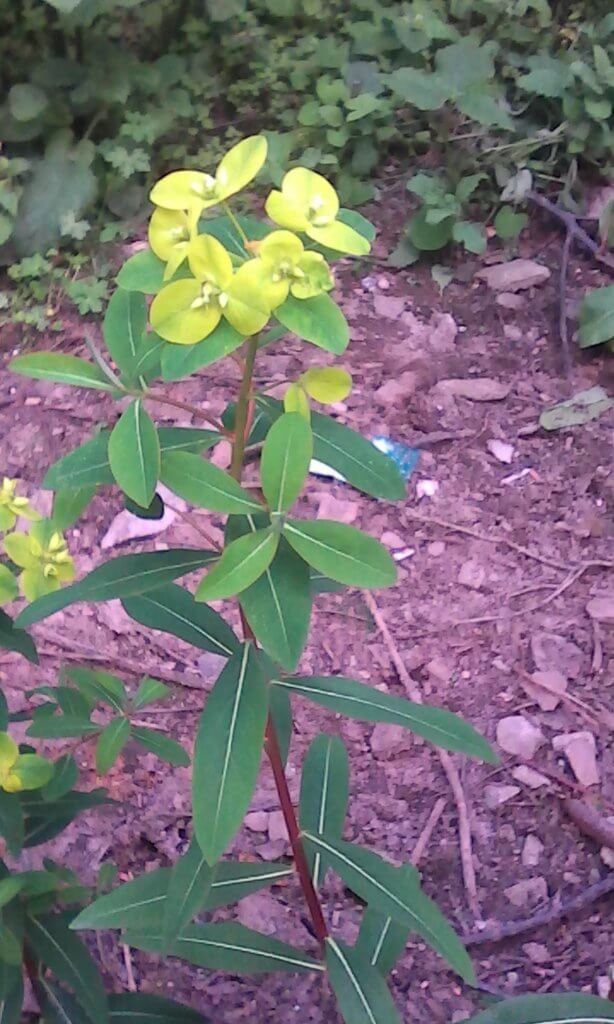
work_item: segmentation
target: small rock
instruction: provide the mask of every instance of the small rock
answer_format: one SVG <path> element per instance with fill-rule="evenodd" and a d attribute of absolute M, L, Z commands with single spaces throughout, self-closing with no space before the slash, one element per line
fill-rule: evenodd
<path fill-rule="evenodd" d="M 508 292 L 500 292 L 495 299 L 496 303 L 503 308 L 516 311 L 522 309 L 525 304 L 525 299 L 520 295 Z"/>
<path fill-rule="evenodd" d="M 457 323 L 449 313 L 435 313 L 432 318 L 430 325 L 432 329 L 429 333 L 427 341 L 428 346 L 438 352 L 448 351 L 453 349 L 458 329 Z"/>
<path fill-rule="evenodd" d="M 488 439 L 486 446 L 489 452 L 500 462 L 504 464 L 511 464 L 514 454 L 514 447 L 510 444 L 497 439 Z"/>
<path fill-rule="evenodd" d="M 427 553 L 432 557 L 439 557 L 446 551 L 446 546 L 444 542 L 440 541 L 436 541 L 431 543 L 427 547 Z"/>
<path fill-rule="evenodd" d="M 424 497 L 433 498 L 439 489 L 439 483 L 435 480 L 424 479 L 417 482 L 416 487 L 416 493 L 418 500 Z"/>
<path fill-rule="evenodd" d="M 594 598 L 589 601 L 586 607 L 587 612 L 591 619 L 601 623 L 610 624 L 614 624 L 614 595 L 603 595 Z"/>
<path fill-rule="evenodd" d="M 372 752 L 377 759 L 385 761 L 393 759 L 397 754 L 409 750 L 411 746 L 411 735 L 407 729 L 395 724 L 377 723 L 374 728 L 370 740 Z"/>
<path fill-rule="evenodd" d="M 537 789 L 549 785 L 549 779 L 540 773 L 525 765 L 519 765 L 512 770 L 512 777 L 517 781 L 533 789 Z"/>
<path fill-rule="evenodd" d="M 519 787 L 510 785 L 502 785 L 492 784 L 486 786 L 484 792 L 485 803 L 489 810 L 495 810 L 509 801 L 520 793 Z"/>
<path fill-rule="evenodd" d="M 541 731 L 522 715 L 516 715 L 507 717 L 498 721 L 496 733 L 497 742 L 504 751 L 517 756 L 524 760 L 530 760 L 545 740 Z"/>
<path fill-rule="evenodd" d="M 414 371 L 408 370 L 396 378 L 392 378 L 387 381 L 376 390 L 374 394 L 375 400 L 380 404 L 385 406 L 394 405 L 410 398 L 416 390 L 420 382 L 420 375 Z"/>
<path fill-rule="evenodd" d="M 523 688 L 538 704 L 543 711 L 554 711 L 560 703 L 560 695 L 567 690 L 567 680 L 558 670 L 554 669 L 549 671 L 539 671 L 532 674 L 531 678 L 533 683 L 524 678 L 520 680 Z"/>
<path fill-rule="evenodd" d="M 614 849 L 606 846 L 601 848 L 600 853 L 601 860 L 610 868 L 614 870 Z"/>
<path fill-rule="evenodd" d="M 535 964 L 545 964 L 551 960 L 551 955 L 545 945 L 534 942 L 531 942 L 524 944 L 522 948 L 529 960 Z"/>
<path fill-rule="evenodd" d="M 262 811 L 255 811 L 247 814 L 244 820 L 244 823 L 247 829 L 254 832 L 268 832 L 269 813 Z"/>
<path fill-rule="evenodd" d="M 273 811 L 268 817 L 268 830 L 269 838 L 272 842 L 283 841 L 287 842 L 288 838 L 288 834 L 284 817 L 282 811 Z"/>
<path fill-rule="evenodd" d="M 542 284 L 550 278 L 551 274 L 550 270 L 546 267 L 528 259 L 517 259 L 482 269 L 476 273 L 475 277 L 482 280 L 494 291 L 515 293 Z"/>
<path fill-rule="evenodd" d="M 230 465 L 232 457 L 232 446 L 230 442 L 226 440 L 222 440 L 214 447 L 209 457 L 210 461 L 219 468 L 226 470 Z"/>
<path fill-rule="evenodd" d="M 405 308 L 405 300 L 401 297 L 375 294 L 374 299 L 374 309 L 376 314 L 384 318 L 396 320 L 400 318 Z"/>
<path fill-rule="evenodd" d="M 597 977 L 596 986 L 597 995 L 603 999 L 611 999 L 613 980 L 609 974 L 607 975 L 601 975 Z"/>
<path fill-rule="evenodd" d="M 583 652 L 572 642 L 556 634 L 541 632 L 534 635 L 531 639 L 531 646 L 532 654 L 535 665 L 538 670 L 545 671 L 556 669 L 567 678 L 575 679 L 581 672 L 584 660 Z"/>
<path fill-rule="evenodd" d="M 246 927 L 259 931 L 265 934 L 272 935 L 277 933 L 280 923 L 280 919 L 285 918 L 286 912 L 282 904 L 267 892 L 259 892 L 243 897 L 237 907 L 236 917 L 239 922 Z"/>
<path fill-rule="evenodd" d="M 381 543 L 390 548 L 397 549 L 404 548 L 406 544 L 406 540 L 401 537 L 397 534 L 391 531 L 385 531 L 381 537 Z"/>
<path fill-rule="evenodd" d="M 512 324 L 505 324 L 503 329 L 504 337 L 508 340 L 515 342 L 519 342 L 522 338 L 522 332 L 520 328 L 516 325 Z"/>
<path fill-rule="evenodd" d="M 215 680 L 219 675 L 226 662 L 226 658 L 213 652 L 205 652 L 198 657 L 197 662 L 198 671 L 204 680 Z"/>
<path fill-rule="evenodd" d="M 482 587 L 486 577 L 485 569 L 479 563 L 469 560 L 462 564 L 457 578 L 459 584 L 471 589 L 478 590 Z"/>
<path fill-rule="evenodd" d="M 535 876 L 535 877 L 517 882 L 512 886 L 504 890 L 505 895 L 512 905 L 518 907 L 522 907 L 528 904 L 535 904 L 547 898 L 548 894 L 547 884 L 544 876 Z"/>
<path fill-rule="evenodd" d="M 277 840 L 261 844 L 257 847 L 258 856 L 264 860 L 269 862 L 276 861 L 286 853 L 287 847 L 287 841 L 281 840 Z"/>
<path fill-rule="evenodd" d="M 359 510 L 359 506 L 357 502 L 340 499 L 328 492 L 324 492 L 318 506 L 317 517 L 321 519 L 332 519 L 344 523 L 348 525 L 354 522 L 357 517 Z"/>
<path fill-rule="evenodd" d="M 160 519 L 149 519 L 134 515 L 125 508 L 115 516 L 100 543 L 101 549 L 106 550 L 130 540 L 140 539 L 159 534 L 169 528 L 177 517 L 177 511 L 165 504 L 163 514 Z M 173 504 L 181 510 L 185 510 L 185 503 L 162 485 L 158 484 L 157 491 L 165 502 L 167 495 L 172 498 Z"/>
<path fill-rule="evenodd" d="M 450 682 L 452 678 L 452 668 L 446 663 L 444 659 L 436 657 L 429 662 L 426 666 L 427 673 L 440 683 L 446 684 Z"/>
<path fill-rule="evenodd" d="M 511 389 L 509 385 L 492 378 L 484 377 L 480 378 L 454 378 L 441 380 L 435 385 L 435 389 L 446 394 L 480 402 L 499 401 L 507 397 Z"/>
<path fill-rule="evenodd" d="M 530 834 L 526 837 L 523 847 L 521 857 L 522 864 L 527 867 L 535 867 L 539 863 L 544 847 L 542 843 L 537 836 Z"/>
<path fill-rule="evenodd" d="M 563 751 L 577 780 L 583 785 L 588 787 L 599 783 L 600 777 L 596 759 L 596 743 L 593 734 L 586 731 L 555 736 L 552 742 L 553 748 L 557 751 Z"/>

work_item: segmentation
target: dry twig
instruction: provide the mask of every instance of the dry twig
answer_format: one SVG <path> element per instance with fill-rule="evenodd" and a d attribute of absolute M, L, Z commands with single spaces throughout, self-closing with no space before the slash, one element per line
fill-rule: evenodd
<path fill-rule="evenodd" d="M 435 803 L 418 839 L 411 856 L 411 863 L 417 868 L 423 856 L 430 841 L 433 832 L 446 806 L 446 800 L 440 797 Z"/>
<path fill-rule="evenodd" d="M 131 953 L 129 946 L 125 943 L 121 943 L 127 979 L 127 987 L 130 992 L 137 992 L 138 990 L 134 976 Z"/>

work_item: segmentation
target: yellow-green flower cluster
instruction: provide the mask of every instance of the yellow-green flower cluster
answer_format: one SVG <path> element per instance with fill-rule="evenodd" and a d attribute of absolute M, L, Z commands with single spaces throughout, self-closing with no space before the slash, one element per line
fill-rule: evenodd
<path fill-rule="evenodd" d="M 29 533 L 11 532 L 5 536 L 3 545 L 5 554 L 22 571 L 19 577 L 19 585 L 13 572 L 5 564 L 0 564 L 0 606 L 16 599 L 20 590 L 30 602 L 57 589 L 64 583 L 74 578 L 74 563 L 64 538 L 50 520 L 44 520 L 30 505 L 27 498 L 16 495 L 18 481 L 5 477 L 0 492 L 0 532 L 12 530 L 18 517 L 29 519 L 32 523 Z"/>
<path fill-rule="evenodd" d="M 53 765 L 42 756 L 30 753 L 20 754 L 18 745 L 8 733 L 0 731 L 0 786 L 5 792 L 12 793 L 40 788 L 49 782 L 53 774 Z"/>
<path fill-rule="evenodd" d="M 343 254 L 365 255 L 370 245 L 361 235 L 337 219 L 340 204 L 334 188 L 320 175 L 300 167 L 285 175 L 280 191 L 272 191 L 265 205 L 270 218 L 284 230 L 273 231 L 260 242 L 244 240 L 246 257 L 243 261 L 231 256 L 215 236 L 197 233 L 201 212 L 219 203 L 226 209 L 227 200 L 247 185 L 261 169 L 267 156 L 267 142 L 263 136 L 254 136 L 241 141 L 223 157 L 214 175 L 188 170 L 172 172 L 161 179 L 152 189 L 151 198 L 156 207 L 149 225 L 149 241 L 152 251 L 166 264 L 164 279 L 169 281 L 186 260 L 190 275 L 167 283 L 155 297 L 150 310 L 151 327 L 166 341 L 191 346 L 210 335 L 223 318 L 238 332 L 246 337 L 262 330 L 273 311 L 291 295 L 298 299 L 308 299 L 332 288 L 332 276 L 322 253 L 307 250 L 295 231 Z"/>

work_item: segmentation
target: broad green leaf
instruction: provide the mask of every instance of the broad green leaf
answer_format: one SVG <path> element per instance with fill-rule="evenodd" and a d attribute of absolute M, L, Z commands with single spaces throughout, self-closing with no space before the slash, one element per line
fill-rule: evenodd
<path fill-rule="evenodd" d="M 313 456 L 337 471 L 352 485 L 373 496 L 391 500 L 402 499 L 406 496 L 406 484 L 393 460 L 379 451 L 372 443 L 348 427 L 325 415 L 312 413 L 311 424 L 314 443 Z M 274 420 L 283 412 L 283 404 L 265 396 L 258 396 L 256 403 Z"/>
<path fill-rule="evenodd" d="M 187 767 L 190 763 L 189 755 L 179 743 L 157 730 L 144 727 L 133 726 L 131 732 L 132 738 L 147 750 L 153 753 L 161 759 L 175 766 Z"/>
<path fill-rule="evenodd" d="M 13 85 L 8 92 L 7 100 L 10 113 L 17 121 L 28 121 L 36 119 L 45 109 L 48 105 L 48 99 L 45 91 L 38 86 L 31 83 L 26 82 Z"/>
<path fill-rule="evenodd" d="M 110 770 L 130 737 L 130 723 L 128 719 L 122 716 L 114 719 L 105 727 L 98 738 L 95 755 L 96 769 L 99 774 L 103 774 Z"/>
<path fill-rule="evenodd" d="M 517 212 L 510 206 L 505 205 L 500 208 L 493 222 L 494 227 L 499 237 L 505 241 L 517 238 L 528 222 L 528 215 L 525 213 Z"/>
<path fill-rule="evenodd" d="M 396 581 L 396 566 L 387 550 L 375 539 L 348 525 L 330 520 L 303 521 L 289 519 L 284 526 L 284 535 L 295 550 L 307 563 L 330 578 L 346 585 L 364 588 L 388 587 Z"/>
<path fill-rule="evenodd" d="M 15 626 L 13 620 L 0 608 L 0 649 L 11 651 L 20 654 L 33 664 L 38 664 L 39 659 L 34 642 L 27 632 L 23 629 Z"/>
<path fill-rule="evenodd" d="M 262 504 L 241 487 L 233 477 L 199 455 L 183 452 L 173 452 L 165 455 L 162 460 L 161 471 L 161 480 L 170 490 L 196 507 L 227 514 L 237 514 L 262 511 Z"/>
<path fill-rule="evenodd" d="M 227 657 L 239 648 L 239 641 L 230 627 L 218 613 L 205 604 L 196 602 L 190 592 L 174 584 L 169 584 L 144 594 L 124 599 L 122 603 L 126 612 L 136 621 L 148 627 L 172 634 L 200 649 L 209 651 Z"/>
<path fill-rule="evenodd" d="M 410 930 L 406 925 L 401 925 L 389 916 L 367 906 L 364 912 L 355 948 L 384 976 L 390 972 L 401 955 L 407 943 Z M 398 869 L 401 874 L 405 873 L 407 881 L 411 880 L 413 869 L 407 864 Z"/>
<path fill-rule="evenodd" d="M 199 1013 L 191 1008 L 156 995 L 141 992 L 115 994 L 109 995 L 109 1024 L 208 1024 L 207 1020 Z"/>
<path fill-rule="evenodd" d="M 180 936 L 167 950 L 160 927 L 144 933 L 130 929 L 125 936 L 125 941 L 130 945 L 142 950 L 176 956 L 198 966 L 244 974 L 256 974 L 273 971 L 300 973 L 323 970 L 322 966 L 308 955 L 274 938 L 261 934 L 234 922 L 216 924 L 189 925 Z"/>
<path fill-rule="evenodd" d="M 201 580 L 195 595 L 197 601 L 207 601 L 231 597 L 243 591 L 257 580 L 266 570 L 274 558 L 279 542 L 279 534 L 270 527 L 244 535 L 226 546 L 222 555 L 217 562 Z"/>
<path fill-rule="evenodd" d="M 33 738 L 71 738 L 92 735 L 100 731 L 101 727 L 99 724 L 92 722 L 87 718 L 80 716 L 64 714 L 60 715 L 46 715 L 35 718 L 26 733 Z"/>
<path fill-rule="evenodd" d="M 452 231 L 452 236 L 455 241 L 462 244 L 470 252 L 477 254 L 481 254 L 485 252 L 487 245 L 487 237 L 483 225 L 468 221 L 457 221 L 454 225 Z"/>
<path fill-rule="evenodd" d="M 12 966 L 17 966 L 21 963 L 22 957 L 22 946 L 19 939 L 7 925 L 4 921 L 1 921 L 0 934 L 0 961 L 4 962 Z"/>
<path fill-rule="evenodd" d="M 19 857 L 24 844 L 24 818 L 21 800 L 17 794 L 11 794 L 0 789 L 0 834 L 5 840 L 8 852 L 14 857 Z"/>
<path fill-rule="evenodd" d="M 498 1002 L 471 1019 L 467 1024 L 606 1024 L 614 1019 L 614 1003 L 586 993 L 565 993 L 518 996 Z"/>
<path fill-rule="evenodd" d="M 147 249 L 132 256 L 124 263 L 116 278 L 118 284 L 122 289 L 153 295 L 161 289 L 164 283 L 165 263 L 157 257 L 151 250 Z"/>
<path fill-rule="evenodd" d="M 169 687 L 160 681 L 149 677 L 144 677 L 140 682 L 137 690 L 132 701 L 132 705 L 135 710 L 145 707 L 152 703 L 166 698 L 171 692 Z"/>
<path fill-rule="evenodd" d="M 57 979 L 66 984 L 73 992 L 77 1000 L 95 1024 L 107 1024 L 107 1006 L 106 995 L 100 975 L 95 964 L 83 943 L 67 926 L 64 918 L 56 915 L 48 915 L 41 917 L 30 918 L 27 923 L 27 942 L 44 965 L 50 968 Z"/>
<path fill-rule="evenodd" d="M 439 110 L 450 97 L 450 91 L 448 85 L 442 77 L 435 73 L 430 73 L 409 67 L 396 69 L 389 77 L 390 87 L 400 98 L 421 110 Z"/>
<path fill-rule="evenodd" d="M 0 881 L 0 908 L 5 906 L 22 890 L 24 883 L 23 879 L 16 875 L 6 877 Z"/>
<path fill-rule="evenodd" d="M 160 868 L 150 873 L 146 873 L 100 897 L 84 909 L 70 926 L 78 930 L 136 927 L 148 929 L 159 925 L 165 914 L 165 902 L 171 874 L 171 868 Z M 237 902 L 245 896 L 292 876 L 293 868 L 289 865 L 223 861 L 216 866 L 214 879 L 201 909 L 210 911 Z"/>
<path fill-rule="evenodd" d="M 173 382 L 189 376 L 197 371 L 229 355 L 242 345 L 245 339 L 243 335 L 237 331 L 225 320 L 221 320 L 218 326 L 214 331 L 201 341 L 193 345 L 184 345 L 167 343 L 162 351 L 161 364 L 162 379 L 167 382 Z"/>
<path fill-rule="evenodd" d="M 410 872 L 407 866 L 403 874 L 393 865 L 372 852 L 350 843 L 305 831 L 302 836 L 306 847 L 313 852 L 319 852 L 355 894 L 379 910 L 423 937 L 466 982 L 475 983 L 475 974 L 467 952 L 456 934 L 435 903 L 426 896 L 420 887 L 418 873 L 414 870 Z"/>
<path fill-rule="evenodd" d="M 25 794 L 21 794 L 21 801 L 26 812 L 33 817 L 51 819 L 59 815 L 71 819 L 80 813 L 92 807 L 99 806 L 110 802 L 105 789 L 100 788 L 85 792 L 72 790 L 63 796 L 52 801 L 46 799 L 42 791 Z"/>
<path fill-rule="evenodd" d="M 54 764 L 54 775 L 50 780 L 43 788 L 41 792 L 43 799 L 52 802 L 60 798 L 73 789 L 78 780 L 79 772 L 77 764 L 72 754 L 64 754 Z"/>
<path fill-rule="evenodd" d="M 98 367 L 84 360 L 74 356 L 47 352 L 39 352 L 16 357 L 9 363 L 9 370 L 15 373 L 39 380 L 47 380 L 68 385 L 106 391 L 116 390 L 114 386 Z"/>
<path fill-rule="evenodd" d="M 320 734 L 313 740 L 303 763 L 300 794 L 299 817 L 301 828 L 336 838 L 341 836 L 346 816 L 349 793 L 349 762 L 345 745 L 340 738 Z M 326 868 L 319 851 L 310 851 L 308 858 L 314 884 L 318 889 L 323 880 Z"/>
<path fill-rule="evenodd" d="M 143 407 L 140 399 L 136 399 L 126 408 L 110 435 L 108 449 L 109 461 L 114 478 L 123 491 L 138 504 L 145 508 L 150 504 L 154 496 L 160 468 L 160 446 L 155 426 Z"/>
<path fill-rule="evenodd" d="M 214 872 L 207 862 L 197 842 L 193 840 L 187 852 L 172 868 L 165 903 L 163 921 L 163 932 L 166 943 L 170 945 L 182 932 L 184 928 L 201 909 L 206 902 L 214 876 Z"/>
<path fill-rule="evenodd" d="M 283 415 L 275 422 L 269 431 L 264 444 L 261 459 L 261 478 L 263 492 L 272 512 L 282 513 L 291 507 L 299 496 L 306 478 L 313 453 L 313 440 L 310 426 L 300 413 L 290 412 Z"/>
<path fill-rule="evenodd" d="M 192 794 L 195 836 L 210 865 L 217 861 L 238 830 L 251 800 L 256 783 L 261 759 L 267 715 L 267 690 L 265 678 L 255 649 L 251 643 L 246 643 L 230 659 L 217 680 L 201 715 L 194 749 L 193 788 Z"/>
<path fill-rule="evenodd" d="M 614 406 L 614 398 L 609 397 L 605 389 L 598 385 L 589 389 L 578 392 L 569 399 L 541 412 L 539 421 L 542 428 L 549 431 L 563 429 L 587 423 L 597 418 Z"/>
<path fill-rule="evenodd" d="M 452 237 L 454 221 L 452 217 L 445 218 L 437 223 L 430 223 L 427 219 L 427 208 L 423 207 L 410 218 L 408 229 L 408 237 L 413 246 L 422 251 L 435 251 L 441 249 L 451 241 Z"/>
<path fill-rule="evenodd" d="M 614 284 L 590 291 L 584 298 L 580 308 L 579 321 L 579 335 L 580 347 L 584 348 L 603 343 L 614 339 Z"/>
<path fill-rule="evenodd" d="M 454 751 L 459 751 L 490 763 L 497 763 L 497 758 L 487 741 L 470 725 L 458 716 L 444 709 L 415 703 L 403 698 L 379 691 L 358 681 L 341 676 L 325 677 L 298 677 L 275 681 L 275 685 L 302 696 L 337 713 L 368 722 L 381 722 L 400 725 L 423 737 L 438 746 Z"/>
<path fill-rule="evenodd" d="M 110 484 L 114 482 L 108 456 L 109 431 L 102 432 L 52 465 L 44 478 L 43 485 L 51 490 L 64 486 L 71 487 L 81 487 L 98 484 Z M 178 451 L 186 451 L 199 452 L 214 445 L 222 438 L 215 430 L 188 428 L 159 428 L 158 433 L 161 454 Z"/>
<path fill-rule="evenodd" d="M 73 525 L 80 517 L 94 496 L 95 492 L 95 486 L 89 485 L 84 487 L 65 487 L 57 490 L 54 496 L 52 513 L 51 518 L 55 529 L 63 532 Z"/>
<path fill-rule="evenodd" d="M 162 551 L 121 556 L 102 564 L 77 583 L 37 600 L 25 608 L 17 620 L 19 626 L 28 626 L 78 601 L 100 602 L 117 598 L 124 598 L 152 590 L 211 563 L 218 555 L 214 552 L 185 549 L 170 549 Z"/>
<path fill-rule="evenodd" d="M 0 1024 L 20 1024 L 22 1017 L 22 1008 L 24 992 L 22 971 L 21 966 L 15 967 L 0 960 Z"/>
<path fill-rule="evenodd" d="M 343 314 L 332 298 L 326 293 L 307 299 L 297 299 L 291 296 L 280 306 L 275 309 L 274 315 L 284 327 L 301 338 L 321 348 L 338 355 L 344 352 L 349 342 L 349 327 Z"/>
<path fill-rule="evenodd" d="M 147 310 L 144 296 L 136 291 L 127 291 L 120 287 L 113 294 L 109 302 L 103 323 L 103 335 L 106 346 L 119 370 L 130 379 L 134 378 L 137 363 L 147 322 Z"/>
<path fill-rule="evenodd" d="M 347 1024 L 401 1024 L 401 1020 L 382 974 L 370 964 L 360 951 L 330 937 L 326 941 L 326 964 L 331 986 L 338 1002 L 341 1013 Z"/>
<path fill-rule="evenodd" d="M 57 984 L 50 977 L 39 976 L 34 985 L 35 994 L 44 1015 L 44 1024 L 84 1024 L 84 1015 L 83 1010 L 76 999 Z"/>

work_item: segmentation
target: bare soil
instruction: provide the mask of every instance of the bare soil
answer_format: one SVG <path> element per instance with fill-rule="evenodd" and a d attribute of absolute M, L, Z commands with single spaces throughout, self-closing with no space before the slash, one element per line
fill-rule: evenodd
<path fill-rule="evenodd" d="M 547 284 L 523 295 L 520 310 L 504 310 L 472 275 L 478 264 L 460 262 L 455 280 L 440 294 L 426 266 L 397 272 L 375 264 L 340 282 L 354 342 L 341 362 L 354 374 L 354 391 L 337 415 L 369 436 L 381 434 L 423 450 L 404 503 L 383 503 L 359 494 L 347 485 L 311 476 L 304 502 L 315 514 L 337 516 L 369 530 L 401 556 L 397 587 L 375 595 L 379 610 L 423 700 L 460 712 L 494 742 L 497 722 L 508 715 L 523 715 L 543 732 L 544 742 L 527 764 L 546 775 L 547 783 L 533 790 L 511 775 L 520 760 L 503 752 L 499 768 L 456 758 L 469 811 L 481 917 L 488 926 L 529 916 L 545 906 L 562 904 L 608 873 L 597 844 L 565 816 L 560 798 L 580 794 L 606 818 L 614 813 L 613 679 L 614 626 L 594 623 L 585 610 L 591 597 L 614 593 L 613 572 L 596 565 L 571 578 L 570 571 L 582 562 L 614 560 L 612 414 L 571 430 L 548 434 L 537 425 L 541 410 L 583 388 L 612 382 L 611 364 L 602 353 L 574 354 L 572 377 L 564 380 L 556 333 L 559 236 L 550 224 L 523 240 L 520 253 L 552 268 Z M 293 796 L 298 794 L 301 760 L 311 739 L 322 729 L 342 736 L 351 754 L 351 802 L 345 834 L 397 862 L 408 860 L 436 800 L 446 803 L 421 865 L 423 884 L 462 933 L 476 930 L 460 867 L 457 806 L 435 751 L 417 738 L 370 751 L 373 729 L 297 702 L 288 773 Z M 116 668 L 132 684 L 145 672 L 179 681 L 172 710 L 147 719 L 192 746 L 198 710 L 218 668 L 178 640 L 141 629 L 112 601 L 103 606 L 74 606 L 33 629 L 41 650 L 40 670 L 0 654 L 0 680 L 13 708 L 24 707 L 26 689 L 53 680 L 66 657 Z M 53 857 L 64 857 L 91 881 L 101 860 L 115 860 L 124 880 L 174 860 L 185 848 L 191 831 L 189 771 L 165 769 L 155 757 L 129 749 L 108 778 L 109 794 L 121 803 L 84 816 L 53 844 Z M 507 994 L 575 989 L 594 991 L 614 959 L 614 940 L 605 899 L 555 923 L 473 951 L 481 989 Z M 183 999 L 217 1022 L 332 1024 L 339 1018 L 319 978 L 283 975 L 239 979 L 131 952 L 137 987 Z M 16 378 L 5 371 L 0 378 L 0 473 L 22 477 L 35 492 L 48 465 L 117 414 L 105 397 Z M 359 592 L 320 596 L 300 671 L 351 675 L 393 693 L 404 694 L 387 647 Z M 480 1007 L 485 993 L 464 986 L 413 936 L 391 979 L 403 1020 L 432 1024 L 461 1020 Z M 295 882 L 248 899 L 227 914 L 311 950 L 315 949 Z M 99 494 L 69 537 L 80 575 L 102 561 L 98 546 L 121 506 L 112 492 Z M 265 766 L 252 809 L 263 812 L 265 832 L 242 830 L 233 849 L 234 856 L 271 860 L 288 856 L 286 841 L 275 837 L 273 782 Z M 569 697 L 553 711 L 542 711 L 522 683 L 535 668 L 535 639 L 551 633 L 549 661 L 567 676 Z M 237 368 L 229 361 L 174 388 L 174 394 L 218 413 L 236 390 Z M 257 379 L 282 382 L 326 358 L 319 350 L 290 343 L 262 353 Z M 600 783 L 585 789 L 551 739 L 584 729 L 595 736 Z M 332 928 L 350 942 L 358 927 L 362 907 L 329 873 L 324 895 Z M 439 381 L 489 377 L 504 385 L 505 397 L 487 403 L 452 397 Z M 192 528 L 177 518 L 161 535 L 111 548 L 108 555 L 174 544 L 201 545 Z M 112 934 L 101 940 L 110 984 L 119 990 L 128 984 L 124 953 Z M 576 259 L 569 277 L 570 300 L 601 280 L 591 264 Z M 504 891 L 521 880 L 543 878 L 537 900 L 515 906 Z M 491 785 L 514 785 L 518 790 L 504 805 L 491 810 L 485 795 Z M 537 865 L 527 867 L 521 856 L 527 835 L 544 844 Z M 511 464 L 500 463 L 487 446 L 494 439 L 514 446 Z M 90 750 L 79 747 L 85 788 L 96 784 Z M 399 212 L 392 202 L 382 216 L 385 239 Z M 435 481 L 435 494 L 418 498 L 426 481 Z M 201 522 L 216 531 L 221 522 L 203 513 Z M 190 418 L 180 415 L 166 421 L 186 425 Z M 42 491 L 34 496 L 41 509 L 48 497 Z M 375 257 L 383 256 L 388 244 L 379 242 Z"/>

